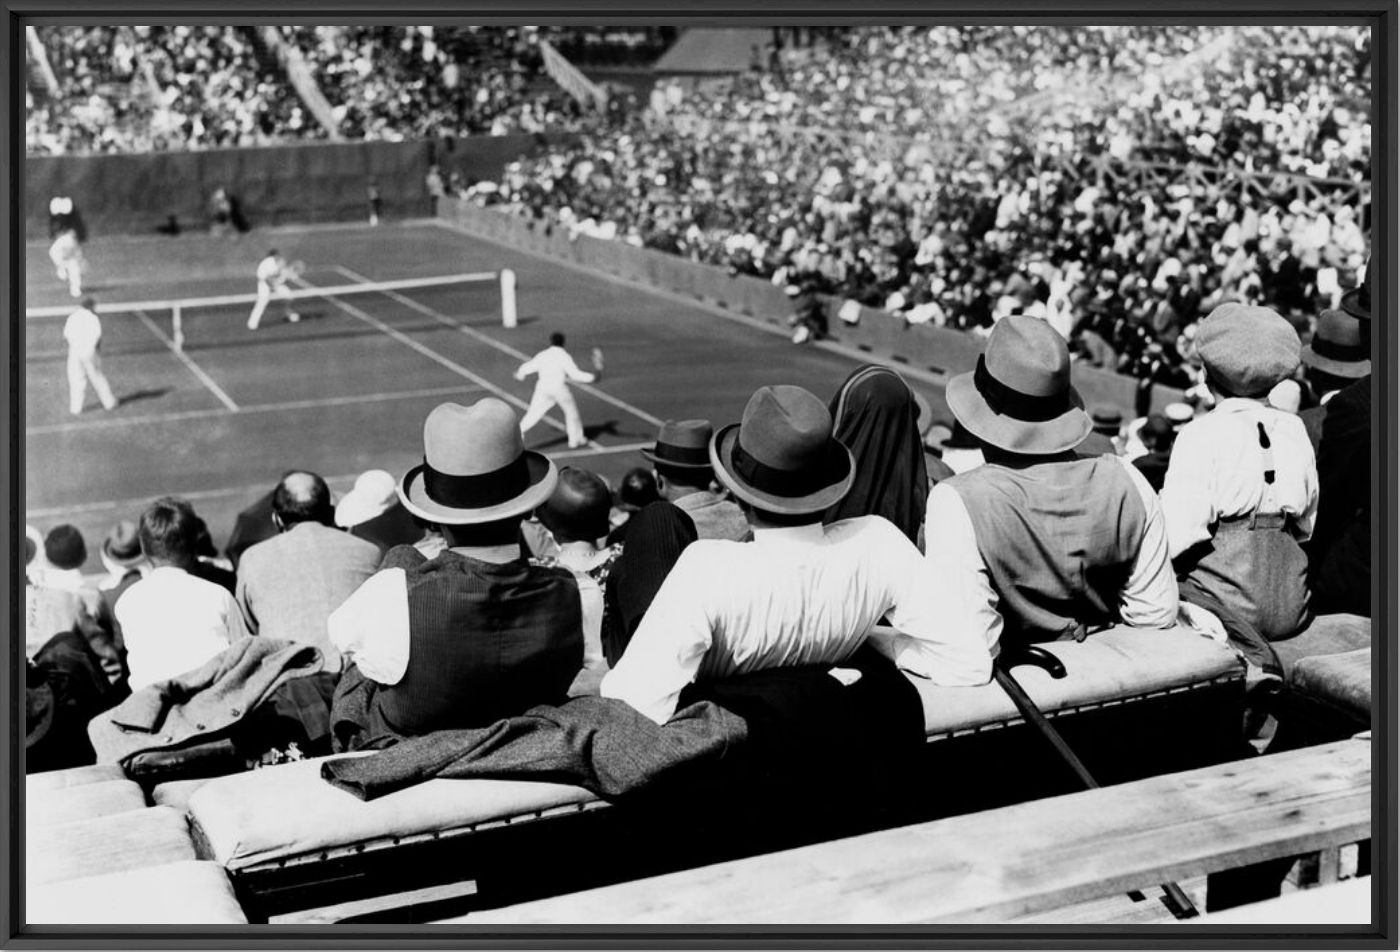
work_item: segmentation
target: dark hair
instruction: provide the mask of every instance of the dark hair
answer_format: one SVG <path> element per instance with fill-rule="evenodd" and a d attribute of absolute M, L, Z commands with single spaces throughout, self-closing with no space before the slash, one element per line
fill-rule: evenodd
<path fill-rule="evenodd" d="M 608 534 L 611 494 L 606 483 L 597 475 L 581 468 L 566 466 L 560 470 L 555 491 L 550 498 L 538 511 L 539 518 L 559 542 L 598 540 Z"/>
<path fill-rule="evenodd" d="M 661 501 L 653 473 L 646 468 L 635 468 L 628 471 L 624 476 L 618 492 L 618 501 L 620 505 L 633 509 L 640 509 L 651 503 Z"/>
<path fill-rule="evenodd" d="M 80 531 L 72 524 L 63 524 L 52 529 L 45 538 L 44 547 L 46 558 L 54 567 L 62 570 L 80 568 L 86 560 L 87 554 L 85 543 Z"/>
<path fill-rule="evenodd" d="M 755 519 L 774 527 L 795 527 L 821 523 L 825 513 L 823 509 L 813 513 L 789 514 L 781 514 L 767 511 L 740 500 L 735 499 L 745 516 L 751 522 Z"/>
<path fill-rule="evenodd" d="M 334 511 L 328 486 L 319 475 L 306 471 L 293 470 L 285 473 L 273 493 L 272 510 L 285 527 L 304 522 L 315 522 L 329 526 L 333 521 Z"/>
<path fill-rule="evenodd" d="M 550 333 L 549 339 L 551 346 L 557 346 L 562 347 L 565 343 L 565 335 L 559 332 Z"/>
<path fill-rule="evenodd" d="M 655 471 L 669 483 L 690 488 L 707 489 L 713 477 L 713 470 L 709 467 L 674 467 L 658 461 L 655 464 Z"/>
<path fill-rule="evenodd" d="M 150 559 L 184 567 L 192 564 L 195 560 L 197 537 L 197 518 L 190 504 L 184 500 L 172 497 L 163 497 L 153 502 L 142 514 L 139 526 L 139 535 L 142 552 Z"/>
<path fill-rule="evenodd" d="M 277 256 L 279 252 L 277 248 L 271 248 L 267 253 L 267 257 Z"/>
<path fill-rule="evenodd" d="M 96 307 L 96 302 L 94 297 L 90 295 L 85 295 L 80 302 L 80 306 L 85 309 L 91 310 Z"/>

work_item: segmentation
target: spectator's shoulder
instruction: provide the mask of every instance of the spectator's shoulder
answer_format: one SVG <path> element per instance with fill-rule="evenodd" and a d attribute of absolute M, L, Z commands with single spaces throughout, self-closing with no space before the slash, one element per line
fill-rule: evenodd
<path fill-rule="evenodd" d="M 404 544 L 392 547 L 384 556 L 379 566 L 380 570 L 395 568 L 406 569 L 421 566 L 430 560 L 413 545 Z"/>

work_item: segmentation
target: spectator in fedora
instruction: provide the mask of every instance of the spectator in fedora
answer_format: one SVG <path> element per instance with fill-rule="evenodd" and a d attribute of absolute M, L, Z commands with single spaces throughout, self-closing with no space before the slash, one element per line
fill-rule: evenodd
<path fill-rule="evenodd" d="M 100 558 L 107 575 L 98 581 L 98 590 L 104 592 L 118 589 L 134 575 L 139 577 L 149 568 L 140 549 L 139 534 L 137 524 L 130 520 L 122 520 L 113 526 L 100 548 Z"/>
<path fill-rule="evenodd" d="M 376 544 L 350 535 L 333 527 L 334 511 L 328 486 L 318 474 L 293 470 L 285 475 L 272 495 L 272 518 L 279 534 L 244 551 L 237 573 L 237 600 L 249 631 L 266 637 L 314 645 L 323 651 L 325 671 L 339 672 L 342 661 L 326 637 L 326 619 L 378 568 L 381 552 Z"/>
<path fill-rule="evenodd" d="M 941 684 L 981 684 L 990 678 L 990 657 L 982 642 L 946 630 L 939 605 L 931 598 L 917 547 L 882 516 L 863 516 L 822 526 L 822 515 L 848 493 L 857 476 L 851 452 L 834 437 L 830 413 L 817 397 L 800 387 L 778 386 L 760 388 L 747 403 L 741 422 L 721 429 L 710 442 L 710 460 L 719 479 L 736 496 L 754 532 L 753 542 L 701 540 L 686 547 L 656 595 L 618 663 L 603 679 L 601 695 L 619 699 L 659 724 L 673 716 L 681 691 L 693 681 L 795 665 L 846 662 L 868 641 L 903 669 Z M 874 634 L 876 624 L 887 617 L 896 632 Z"/>
<path fill-rule="evenodd" d="M 193 576 L 188 570 L 196 560 L 196 516 L 187 501 L 165 496 L 152 503 L 142 514 L 138 528 L 142 551 L 153 567 L 150 573 L 129 588 L 114 607 L 123 632 L 132 691 L 195 669 L 247 634 L 240 611 L 232 595 L 218 585 Z"/>
<path fill-rule="evenodd" d="M 395 479 L 387 471 L 375 469 L 364 472 L 357 479 L 352 489 L 336 505 L 334 521 L 336 526 L 346 530 L 352 535 L 370 541 L 385 551 L 397 545 L 414 544 L 425 535 L 397 498 Z"/>
<path fill-rule="evenodd" d="M 1371 377 L 1367 360 L 1366 372 L 1325 401 L 1317 449 L 1318 490 L 1319 494 L 1317 520 L 1309 550 L 1310 580 L 1317 612 L 1344 613 L 1371 618 L 1371 398 Z M 1371 258 L 1363 284 L 1341 296 L 1341 311 L 1362 323 L 1359 337 L 1369 351 L 1370 292 L 1375 258 Z M 1355 350 L 1344 355 L 1352 373 L 1360 369 Z M 1311 356 L 1316 360 L 1316 346 Z"/>
<path fill-rule="evenodd" d="M 1095 404 L 1089 411 L 1092 428 L 1091 432 L 1077 449 L 1078 454 L 1087 456 L 1110 455 L 1121 455 L 1121 440 L 1123 424 L 1123 415 L 1121 409 L 1111 404 Z"/>
<path fill-rule="evenodd" d="M 825 523 L 866 515 L 880 515 L 895 525 L 912 542 L 919 545 L 929 484 L 919 428 L 919 405 L 907 383 L 895 371 L 876 365 L 866 365 L 851 373 L 829 405 L 836 437 L 851 450 L 855 464 L 855 478 L 850 491 L 824 514 Z"/>
<path fill-rule="evenodd" d="M 1359 319 L 1341 309 L 1329 309 L 1321 313 L 1312 340 L 1301 349 L 1301 361 L 1304 367 L 1304 378 L 1317 399 L 1317 405 L 1299 413 L 1315 452 L 1319 449 L 1327 405 L 1335 395 L 1347 386 L 1369 375 L 1371 368 L 1368 327 Z"/>
<path fill-rule="evenodd" d="M 709 443 L 713 433 L 712 425 L 706 420 L 665 421 L 659 430 L 655 446 L 640 451 L 653 465 L 658 496 L 675 505 L 690 517 L 699 538 L 741 541 L 749 535 L 749 526 L 738 505 L 721 493 L 714 491 L 714 472 L 709 459 Z"/>
<path fill-rule="evenodd" d="M 1255 666 L 1276 671 L 1277 658 L 1269 643 L 1295 636 L 1310 620 L 1307 561 L 1302 545 L 1311 536 L 1318 500 L 1316 464 L 1305 428 L 1297 416 L 1267 405 L 1267 394 L 1281 380 L 1292 376 L 1300 362 L 1300 341 L 1290 323 L 1268 307 L 1229 303 L 1218 306 L 1201 324 L 1197 344 L 1216 406 L 1180 430 L 1165 477 L 1162 499 L 1173 561 L 1179 577 L 1182 599 L 1216 614 L 1232 640 Z"/>
<path fill-rule="evenodd" d="M 1083 457 L 1074 452 L 1093 428 L 1070 381 L 1070 362 L 1065 341 L 1043 320 L 1013 314 L 996 323 L 974 371 L 951 380 L 946 395 L 954 416 L 982 446 L 986 464 L 940 483 L 929 493 L 926 526 L 928 541 L 926 583 L 937 591 L 942 630 L 975 639 L 990 648 L 1010 638 L 1015 643 L 1083 638 L 1094 629 L 1119 624 L 1161 629 L 1175 624 L 1179 603 L 1167 553 L 1166 535 L 1157 497 L 1140 473 L 1122 458 L 1110 455 Z"/>
<path fill-rule="evenodd" d="M 378 571 L 329 617 L 329 640 L 353 662 L 341 677 L 332 711 L 339 749 L 354 748 L 379 738 L 413 736 L 441 729 L 483 726 L 540 704 L 561 702 L 583 665 L 584 646 L 581 597 L 576 576 L 565 568 L 534 565 L 524 556 L 520 542 L 520 520 L 551 498 L 559 476 L 550 459 L 524 448 L 516 412 L 499 399 L 488 397 L 468 407 L 445 402 L 430 413 L 424 425 L 424 462 L 407 473 L 399 483 L 399 496 L 410 513 L 441 528 L 448 548 L 430 560 L 411 545 L 389 550 Z"/>
<path fill-rule="evenodd" d="M 1152 413 L 1148 416 L 1138 433 L 1146 452 L 1132 459 L 1133 465 L 1141 472 L 1155 492 L 1161 492 L 1176 435 L 1171 423 L 1163 414 Z"/>

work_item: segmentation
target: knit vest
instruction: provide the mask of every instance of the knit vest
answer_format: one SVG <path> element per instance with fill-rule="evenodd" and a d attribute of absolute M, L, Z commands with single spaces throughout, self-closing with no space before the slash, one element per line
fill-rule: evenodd
<path fill-rule="evenodd" d="M 988 464 L 946 480 L 963 502 L 973 526 L 978 549 L 998 595 L 1005 635 L 1025 641 L 1084 639 L 1086 629 L 1119 621 L 1118 599 L 1129 578 L 1145 532 L 1147 514 L 1137 489 L 1119 461 L 1109 456 L 1084 459 L 1048 461 L 1019 468 Z"/>
<path fill-rule="evenodd" d="M 410 634 L 409 660 L 403 679 L 376 692 L 374 704 L 388 725 L 401 734 L 413 735 L 441 729 L 483 727 L 505 717 L 520 715 L 534 705 L 560 703 L 583 662 L 583 636 L 579 591 L 573 575 L 567 569 L 535 567 L 522 559 L 499 565 L 473 559 L 448 550 L 429 560 L 411 546 L 397 546 L 387 554 L 381 568 L 404 568 L 407 578 Z"/>

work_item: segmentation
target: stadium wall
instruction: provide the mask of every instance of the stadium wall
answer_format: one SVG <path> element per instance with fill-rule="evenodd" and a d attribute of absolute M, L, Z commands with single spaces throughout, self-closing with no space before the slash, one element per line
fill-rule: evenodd
<path fill-rule="evenodd" d="M 448 199 L 439 203 L 438 215 L 480 237 L 674 293 L 684 294 L 784 328 L 794 308 L 783 289 L 754 276 L 729 274 L 728 270 L 657 251 L 581 235 L 574 239 L 551 224 L 491 210 L 460 199 Z M 882 360 L 948 376 L 973 370 L 986 341 L 968 332 L 929 325 L 913 326 L 880 310 L 862 307 L 856 324 L 848 324 L 836 316 L 844 301 L 827 299 L 829 338 Z M 1139 385 L 1137 379 L 1076 363 L 1074 381 L 1087 404 L 1111 403 L 1134 415 Z M 1154 411 L 1183 398 L 1180 390 L 1153 385 L 1150 406 Z"/>
<path fill-rule="evenodd" d="M 393 142 L 326 143 L 276 147 L 112 155 L 28 156 L 24 164 L 25 220 L 27 238 L 47 238 L 49 198 L 59 194 L 73 197 L 91 234 L 151 234 L 173 214 L 183 230 L 203 230 L 209 227 L 209 201 L 216 188 L 225 187 L 237 198 L 250 227 L 363 220 L 368 216 L 366 188 L 370 175 L 376 178 L 386 216 L 398 218 L 431 216 L 433 204 L 425 189 L 425 175 L 433 162 L 442 166 L 444 176 L 454 168 L 470 178 L 498 179 L 505 164 L 562 136 L 516 135 Z"/>

